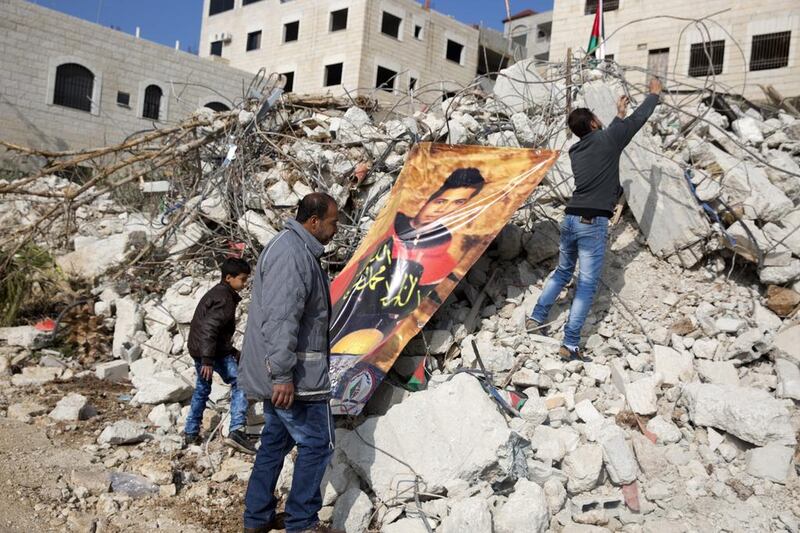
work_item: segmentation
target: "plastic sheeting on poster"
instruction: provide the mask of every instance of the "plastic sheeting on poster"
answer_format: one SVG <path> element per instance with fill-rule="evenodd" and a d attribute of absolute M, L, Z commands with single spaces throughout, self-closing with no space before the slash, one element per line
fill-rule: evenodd
<path fill-rule="evenodd" d="M 331 372 L 333 387 L 332 409 L 334 414 L 359 414 L 408 341 L 417 334 L 519 207 L 541 181 L 558 156 L 557 151 L 446 145 L 423 143 L 413 148 L 383 210 L 347 265 L 332 283 L 333 317 L 331 321 Z"/>

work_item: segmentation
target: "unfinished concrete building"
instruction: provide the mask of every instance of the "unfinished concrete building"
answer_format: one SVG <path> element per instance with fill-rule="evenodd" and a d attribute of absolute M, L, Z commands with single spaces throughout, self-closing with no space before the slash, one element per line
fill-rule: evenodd
<path fill-rule="evenodd" d="M 772 84 L 784 97 L 800 95 L 800 67 L 797 42 L 800 31 L 800 4 L 795 0 L 766 0 L 759 2 L 712 0 L 701 2 L 686 0 L 663 2 L 656 0 L 606 0 L 603 4 L 605 19 L 606 55 L 622 65 L 635 68 L 626 75 L 633 82 L 644 82 L 645 71 L 668 78 L 668 89 L 684 89 L 701 88 L 708 83 L 716 83 L 718 91 L 739 93 L 749 98 L 764 99 L 759 84 Z M 555 0 L 553 12 L 553 29 L 550 47 L 550 60 L 564 61 L 568 47 L 575 51 L 586 50 L 598 1 L 594 0 L 573 1 Z M 694 24 L 692 19 L 702 19 L 702 23 Z"/>
<path fill-rule="evenodd" d="M 425 102 L 426 87 L 437 90 L 436 97 L 441 98 L 442 91 L 457 91 L 473 81 L 477 74 L 496 71 L 508 64 L 511 56 L 507 42 L 500 33 L 489 29 L 467 25 L 412 0 L 205 0 L 200 45 L 200 57 L 211 57 L 235 67 L 254 72 L 263 68 L 287 76 L 287 91 L 302 93 L 329 93 L 334 95 L 375 93 L 377 87 L 379 97 L 390 100 L 393 95 L 413 93 Z"/>
<path fill-rule="evenodd" d="M 503 20 L 504 28 L 504 35 L 509 38 L 512 44 L 520 48 L 522 57 L 516 59 L 531 58 L 542 61 L 548 61 L 552 26 L 553 11 L 539 12 L 529 9 L 525 9 Z"/>
<path fill-rule="evenodd" d="M 0 4 L 0 48 L 3 54 L 3 68 L 0 74 L 0 139 L 30 147 L 55 150 L 78 149 L 116 143 L 135 132 L 176 123 L 204 105 L 218 110 L 231 108 L 234 101 L 241 100 L 243 89 L 253 76 L 249 73 L 202 59 L 194 55 L 154 43 L 21 0 L 3 0 Z"/>

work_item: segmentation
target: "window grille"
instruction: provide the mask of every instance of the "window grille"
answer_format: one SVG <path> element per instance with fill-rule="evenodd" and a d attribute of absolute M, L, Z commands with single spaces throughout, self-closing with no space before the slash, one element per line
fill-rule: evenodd
<path fill-rule="evenodd" d="M 777 33 L 757 35 L 753 37 L 750 61 L 750 71 L 766 70 L 785 67 L 788 65 L 791 31 L 786 31 Z"/>
<path fill-rule="evenodd" d="M 709 75 L 717 75 L 721 74 L 723 70 L 724 52 L 724 40 L 719 40 L 702 43 L 696 43 L 691 45 L 688 76 L 703 77 Z"/>
<path fill-rule="evenodd" d="M 163 93 L 162 89 L 156 85 L 149 85 L 145 90 L 144 97 L 142 117 L 154 120 L 159 120 L 160 116 L 160 106 Z"/>
<path fill-rule="evenodd" d="M 89 112 L 91 112 L 92 106 L 91 100 L 93 91 L 94 77 L 93 73 L 88 69 L 78 64 L 72 63 L 66 63 L 58 66 L 56 70 L 56 76 L 53 101 L 54 104 Z"/>
<path fill-rule="evenodd" d="M 603 0 L 603 12 L 606 12 L 616 10 L 619 8 L 619 0 Z M 596 13 L 598 4 L 598 0 L 587 0 L 585 6 L 585 15 L 592 15 Z"/>

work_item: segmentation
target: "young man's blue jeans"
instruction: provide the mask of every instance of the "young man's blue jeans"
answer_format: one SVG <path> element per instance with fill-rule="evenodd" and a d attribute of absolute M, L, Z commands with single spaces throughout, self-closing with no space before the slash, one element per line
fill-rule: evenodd
<path fill-rule="evenodd" d="M 578 280 L 574 298 L 570 308 L 569 317 L 564 329 L 564 346 L 577 347 L 580 341 L 580 333 L 593 302 L 599 283 L 603 268 L 607 239 L 608 217 L 595 217 L 591 224 L 581 223 L 581 217 L 574 215 L 566 215 L 561 225 L 559 264 L 545 283 L 542 293 L 530 317 L 541 324 L 546 323 L 549 312 L 561 291 L 571 279 L 577 262 L 579 266 Z"/>
<path fill-rule="evenodd" d="M 322 508 L 321 481 L 333 450 L 334 438 L 333 422 L 327 401 L 306 402 L 295 401 L 289 409 L 277 409 L 267 400 L 264 404 L 264 425 L 259 446 L 245 496 L 244 528 L 257 528 L 268 524 L 275 518 L 277 502 L 274 492 L 286 456 L 296 444 L 298 452 L 294 467 L 292 484 L 285 508 L 285 524 L 287 532 L 299 531 L 313 527 L 318 523 L 318 511 Z"/>
<path fill-rule="evenodd" d="M 230 432 L 243 428 L 246 423 L 246 414 L 248 403 L 245 394 L 237 385 L 237 379 L 238 365 L 235 358 L 231 355 L 214 359 L 213 368 L 215 372 L 219 374 L 223 382 L 231 386 L 230 427 Z M 190 411 L 186 420 L 185 435 L 198 435 L 207 401 L 211 392 L 212 384 L 211 380 L 206 381 L 201 376 L 200 372 L 202 364 L 200 359 L 195 359 L 195 365 L 197 376 L 195 389 L 191 401 Z"/>

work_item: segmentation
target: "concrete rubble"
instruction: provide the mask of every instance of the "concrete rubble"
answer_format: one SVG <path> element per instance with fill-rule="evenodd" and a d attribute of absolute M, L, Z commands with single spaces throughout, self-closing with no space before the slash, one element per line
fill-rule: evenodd
<path fill-rule="evenodd" d="M 153 497 L 212 508 L 209 516 L 238 504 L 253 461 L 224 449 L 218 436 L 226 434 L 230 390 L 215 376 L 202 434 L 215 436 L 207 445 L 182 447 L 181 435 L 196 374 L 185 345 L 196 302 L 219 278 L 208 250 L 244 250 L 250 261 L 280 229 L 303 195 L 312 190 L 330 191 L 347 213 L 339 238 L 329 247 L 326 266 L 344 264 L 380 210 L 412 144 L 418 140 L 563 150 L 557 165 L 418 336 L 412 341 L 361 417 L 338 422 L 334 459 L 323 481 L 323 519 L 347 531 L 440 532 L 797 530 L 795 448 L 800 420 L 800 340 L 800 233 L 792 233 L 800 224 L 800 120 L 729 98 L 733 121 L 698 100 L 680 110 L 663 105 L 623 153 L 620 172 L 628 209 L 611 229 L 604 281 L 583 333 L 591 363 L 563 362 L 557 356 L 572 289 L 568 288 L 553 308 L 549 336 L 525 334 L 524 323 L 558 254 L 558 226 L 574 182 L 566 153 L 574 141 L 563 132 L 564 76 L 553 82 L 529 62 L 519 62 L 500 75 L 492 94 L 464 93 L 409 116 L 397 116 L 346 103 L 288 106 L 262 124 L 282 134 L 273 146 L 252 146 L 241 137 L 213 138 L 231 125 L 223 115 L 195 115 L 213 148 L 199 158 L 199 190 L 172 179 L 176 197 L 145 187 L 164 209 L 130 205 L 122 196 L 90 187 L 96 198 L 79 207 L 74 221 L 55 219 L 52 236 L 40 235 L 35 243 L 50 252 L 63 274 L 84 285 L 94 329 L 68 341 L 83 350 L 101 337 L 104 343 L 90 363 L 22 320 L 0 330 L 0 412 L 11 422 L 44 429 L 60 438 L 81 438 L 81 452 L 90 455 L 96 475 L 78 473 L 53 497 L 41 494 L 42 510 L 70 505 L 73 513 L 94 513 L 110 521 Z M 572 106 L 590 106 L 607 125 L 616 113 L 616 98 L 631 88 L 597 71 L 583 71 Z M 504 385 L 528 396 L 518 418 L 502 412 L 472 375 L 458 370 L 479 368 L 473 341 L 496 386 Z M 0 194 L 5 207 L 0 219 L 8 225 L 34 225 L 46 202 L 37 196 Z M 225 173 L 230 189 L 220 190 L 219 172 L 230 142 L 238 144 L 247 179 Z M 32 181 L 29 192 L 70 191 L 77 183 L 51 174 Z M 401 384 L 428 353 L 428 389 L 412 393 Z M 255 404 L 249 411 L 247 431 L 259 433 L 264 412 Z M 234 343 L 240 344 L 249 296 L 245 290 Z M 285 466 L 277 492 L 285 498 L 292 479 Z M 55 510 L 49 519 L 57 530 L 63 517 Z M 80 330 L 73 320 L 64 330 Z"/>

